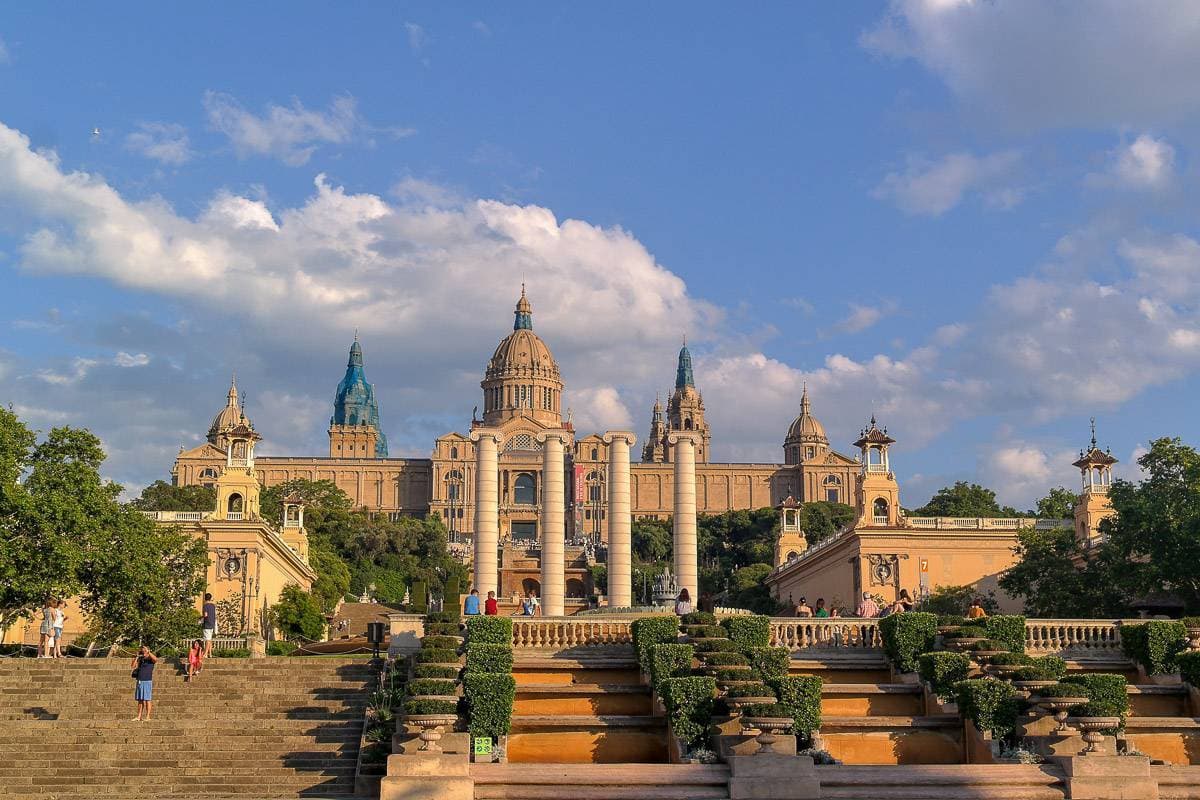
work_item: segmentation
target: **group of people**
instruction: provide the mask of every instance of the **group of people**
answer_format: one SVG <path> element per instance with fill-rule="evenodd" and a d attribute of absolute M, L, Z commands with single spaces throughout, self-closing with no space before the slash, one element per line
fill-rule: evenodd
<path fill-rule="evenodd" d="M 494 591 L 489 591 L 485 600 L 482 604 L 482 609 L 478 590 L 473 588 L 464 601 L 463 613 L 467 616 L 482 615 L 498 615 L 499 611 L 498 603 Z M 521 600 L 518 616 L 537 616 L 540 606 L 539 600 L 533 591 L 529 591 L 526 597 Z"/>
<path fill-rule="evenodd" d="M 64 610 L 66 604 L 64 600 L 51 598 L 46 600 L 42 610 L 42 620 L 39 631 L 40 635 L 38 658 L 62 658 L 62 643 L 63 631 L 67 617 Z"/>
<path fill-rule="evenodd" d="M 863 592 L 861 600 L 855 609 L 854 616 L 861 618 L 876 618 L 912 610 L 915 604 L 907 590 L 902 589 L 894 602 L 882 606 L 869 592 Z M 809 605 L 806 598 L 802 596 L 793 607 L 793 615 L 802 618 L 842 618 L 841 609 L 836 606 L 828 607 L 824 598 L 818 598 L 814 607 Z"/>

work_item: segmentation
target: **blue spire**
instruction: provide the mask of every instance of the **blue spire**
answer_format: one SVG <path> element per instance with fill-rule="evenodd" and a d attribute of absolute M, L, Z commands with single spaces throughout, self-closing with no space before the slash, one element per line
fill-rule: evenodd
<path fill-rule="evenodd" d="M 694 382 L 691 356 L 685 341 L 679 352 L 676 381 L 675 385 L 676 389 L 681 389 L 687 387 L 694 387 Z"/>
<path fill-rule="evenodd" d="M 522 283 L 521 296 L 516 306 L 514 326 L 513 330 L 532 330 L 532 316 L 531 307 L 526 297 L 524 282 Z"/>
<path fill-rule="evenodd" d="M 375 456 L 381 458 L 388 455 L 386 437 L 380 428 L 378 407 L 373 385 L 366 381 L 362 350 L 356 334 L 355 340 L 351 346 L 345 374 L 336 391 L 332 424 L 351 425 L 368 424 L 378 432 Z"/>

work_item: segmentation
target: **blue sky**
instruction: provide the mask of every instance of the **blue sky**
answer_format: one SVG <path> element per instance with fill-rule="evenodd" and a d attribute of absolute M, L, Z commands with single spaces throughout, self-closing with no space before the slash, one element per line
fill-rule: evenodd
<path fill-rule="evenodd" d="M 1153 4 L 898 0 L 886 4 L 763 4 L 734 14 L 726 4 L 290 4 L 168 10 L 151 3 L 54 11 L 33 3 L 6 3 L 0 17 L 0 399 L 42 430 L 56 424 L 88 425 L 106 441 L 111 477 L 135 487 L 167 474 L 174 451 L 200 441 L 235 369 L 268 453 L 322 453 L 332 396 L 357 326 L 394 455 L 427 455 L 435 435 L 467 425 L 486 358 L 508 327 L 521 280 L 528 282 L 536 326 L 560 360 L 577 429 L 631 427 L 644 436 L 655 392 L 669 388 L 678 341 L 686 332 L 722 460 L 777 460 L 804 381 L 835 445 L 844 451 L 873 411 L 900 442 L 894 459 L 908 506 L 955 478 L 979 480 L 1024 507 L 1052 484 L 1075 485 L 1070 455 L 1086 442 L 1089 416 L 1125 467 L 1152 436 L 1199 437 L 1191 399 L 1200 383 L 1200 256 L 1194 156 L 1200 100 L 1200 10 L 1190 1 Z"/>

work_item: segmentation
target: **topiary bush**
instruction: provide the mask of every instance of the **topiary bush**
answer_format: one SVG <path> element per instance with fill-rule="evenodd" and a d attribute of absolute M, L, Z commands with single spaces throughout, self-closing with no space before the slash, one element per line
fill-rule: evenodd
<path fill-rule="evenodd" d="M 1074 697 L 1086 697 L 1086 688 L 1080 684 L 1061 682 L 1050 686 L 1041 688 L 1037 690 L 1036 695 L 1041 697 L 1050 698 L 1065 697 L 1069 698 Z"/>
<path fill-rule="evenodd" d="M 735 665 L 748 666 L 752 665 L 749 657 L 741 653 L 733 652 L 708 652 L 699 654 L 699 658 L 707 665 L 712 666 L 731 666 Z M 662 647 L 665 645 L 660 645 L 656 647 Z"/>
<path fill-rule="evenodd" d="M 416 653 L 416 661 L 420 663 L 427 663 L 450 664 L 457 663 L 459 656 L 457 650 L 440 648 L 423 648 Z"/>
<path fill-rule="evenodd" d="M 988 663 L 994 666 L 1031 666 L 1035 663 L 1033 658 L 1023 653 L 1011 652 L 1004 652 L 988 658 Z"/>
<path fill-rule="evenodd" d="M 461 611 L 457 608 L 452 609 L 446 609 L 436 612 L 431 612 L 425 615 L 425 623 L 458 623 L 461 617 Z"/>
<path fill-rule="evenodd" d="M 943 634 L 943 639 L 953 639 L 964 638 L 968 639 L 979 638 L 984 638 L 988 635 L 986 629 L 980 625 L 965 625 L 953 631 L 949 631 Z"/>
<path fill-rule="evenodd" d="M 882 618 L 879 622 L 879 628 L 887 656 L 896 669 L 901 672 L 915 672 L 919 666 L 917 660 L 920 655 L 933 650 L 937 630 L 937 617 L 933 614 L 921 612 L 902 612 Z"/>
<path fill-rule="evenodd" d="M 493 673 L 511 673 L 513 665 L 513 653 L 510 645 L 490 643 L 469 643 L 466 648 L 466 674 Z"/>
<path fill-rule="evenodd" d="M 773 717 L 777 718 L 782 717 L 792 718 L 792 709 L 781 703 L 761 703 L 744 706 L 740 711 L 741 716 L 746 717 Z"/>
<path fill-rule="evenodd" d="M 983 639 L 970 645 L 969 649 L 974 652 L 1007 652 L 1007 643 L 999 640 Z"/>
<path fill-rule="evenodd" d="M 1024 653 L 1026 637 L 1026 617 L 1019 615 L 994 615 L 986 618 L 984 624 L 986 638 L 1004 642 L 1008 650 L 1017 653 Z"/>
<path fill-rule="evenodd" d="M 1117 674 L 1092 673 L 1067 675 L 1060 685 L 1078 685 L 1082 687 L 1090 703 L 1102 711 L 1094 716 L 1120 716 L 1123 726 L 1129 711 L 1129 704 L 1126 679 L 1123 675 Z"/>
<path fill-rule="evenodd" d="M 500 737 L 509 732 L 516 689 L 515 678 L 510 674 L 468 674 L 463 678 L 464 693 L 468 714 L 471 737 Z"/>
<path fill-rule="evenodd" d="M 1006 739 L 1014 733 L 1018 712 L 1018 705 L 1014 690 L 1007 682 L 989 678 L 963 680 L 954 685 L 955 697 L 961 716 L 972 721 L 982 731 L 990 731 L 994 739 Z"/>
<path fill-rule="evenodd" d="M 740 648 L 730 639 L 704 639 L 695 641 L 694 640 L 693 645 L 698 653 L 715 652 L 740 652 Z"/>
<path fill-rule="evenodd" d="M 435 636 L 427 635 L 422 640 L 421 647 L 428 649 L 457 649 L 461 644 L 460 638 L 450 636 Z"/>
<path fill-rule="evenodd" d="M 786 676 L 767 682 L 775 691 L 780 703 L 790 709 L 794 724 L 787 731 L 805 740 L 810 739 L 813 732 L 819 730 L 821 721 L 821 688 L 822 682 L 819 676 L 806 675 L 802 676 Z"/>
<path fill-rule="evenodd" d="M 1126 656 L 1143 667 L 1148 675 L 1173 673 L 1177 668 L 1176 658 L 1185 648 L 1186 627 L 1182 622 L 1153 620 L 1142 624 L 1123 624 L 1120 628 L 1122 650 Z"/>
<path fill-rule="evenodd" d="M 784 647 L 755 647 L 748 650 L 749 662 L 753 669 L 766 680 L 781 678 L 788 674 L 790 663 L 790 652 Z"/>
<path fill-rule="evenodd" d="M 695 611 L 682 616 L 681 621 L 683 625 L 717 625 L 717 620 L 715 614 L 708 612 Z"/>
<path fill-rule="evenodd" d="M 631 625 L 632 642 L 639 665 L 644 673 L 649 671 L 650 647 L 659 644 L 677 643 L 679 636 L 679 620 L 673 615 L 659 615 L 635 619 Z"/>
<path fill-rule="evenodd" d="M 752 670 L 742 669 L 738 669 L 731 667 L 723 667 L 714 670 L 714 676 L 717 680 L 724 681 L 749 680 L 760 680 L 761 678 Z"/>
<path fill-rule="evenodd" d="M 513 632 L 513 621 L 511 617 L 491 616 L 484 615 L 480 616 L 472 616 L 466 623 L 466 639 L 472 643 L 481 643 L 511 645 Z"/>
<path fill-rule="evenodd" d="M 1200 688 L 1200 652 L 1188 652 L 1177 657 L 1177 662 L 1182 680 L 1187 683 L 1196 688 Z"/>
<path fill-rule="evenodd" d="M 694 653 L 693 647 L 688 644 L 657 644 L 650 647 L 649 670 L 652 686 L 657 687 L 667 678 L 684 677 L 690 675 Z"/>
<path fill-rule="evenodd" d="M 922 680 L 929 683 L 935 693 L 946 703 L 954 697 L 954 685 L 968 678 L 971 667 L 970 657 L 962 653 L 946 652 L 934 652 L 921 655 L 918 660 L 918 671 Z"/>
<path fill-rule="evenodd" d="M 425 636 L 461 636 L 461 630 L 458 623 L 427 623 L 425 626 Z"/>
<path fill-rule="evenodd" d="M 212 656 L 218 658 L 250 658 L 252 652 L 247 648 L 228 648 L 224 649 L 213 649 Z M 162 650 L 159 650 L 159 656 L 163 655 Z"/>
<path fill-rule="evenodd" d="M 768 685 L 764 683 L 755 684 L 739 685 L 729 687 L 725 692 L 725 696 L 729 698 L 750 697 L 777 697 L 776 691 Z"/>
<path fill-rule="evenodd" d="M 457 691 L 457 683 L 453 680 L 429 679 L 417 679 L 409 682 L 407 686 L 407 692 L 409 696 L 430 695 L 441 695 L 446 696 L 455 695 Z"/>
<path fill-rule="evenodd" d="M 684 629 L 688 636 L 694 638 L 728 638 L 728 634 L 725 628 L 719 625 L 688 625 Z"/>
<path fill-rule="evenodd" d="M 410 593 L 411 600 L 410 607 L 413 612 L 424 614 L 428 609 L 428 595 L 427 586 L 424 581 L 414 581 L 411 586 Z"/>
<path fill-rule="evenodd" d="M 770 645 L 770 618 L 762 615 L 742 615 L 725 618 L 720 624 L 728 633 L 728 637 L 736 646 L 738 650 L 744 651 L 754 648 L 764 648 Z"/>
<path fill-rule="evenodd" d="M 1061 657 L 1054 655 L 1046 655 L 1034 659 L 1031 667 L 1041 670 L 1046 674 L 1050 680 L 1061 680 L 1066 673 L 1067 669 L 1066 661 Z"/>
<path fill-rule="evenodd" d="M 688 743 L 690 748 L 704 743 L 712 716 L 716 683 L 712 678 L 700 677 L 679 677 L 665 679 L 659 686 L 659 694 L 666 708 L 669 721 L 673 732 Z"/>
<path fill-rule="evenodd" d="M 416 664 L 413 669 L 414 677 L 418 679 L 434 679 L 453 680 L 458 678 L 461 670 L 457 667 L 443 666 L 435 664 Z"/>
<path fill-rule="evenodd" d="M 443 714 L 450 715 L 457 714 L 458 705 L 457 701 L 443 700 L 410 700 L 404 703 L 404 713 L 409 716 L 416 715 Z"/>

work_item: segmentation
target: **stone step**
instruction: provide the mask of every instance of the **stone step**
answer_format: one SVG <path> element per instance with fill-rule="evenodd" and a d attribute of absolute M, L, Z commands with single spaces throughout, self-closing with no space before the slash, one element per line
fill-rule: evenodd
<path fill-rule="evenodd" d="M 1054 768 L 1042 765 L 915 765 L 908 766 L 820 766 L 816 768 L 821 785 L 821 797 L 842 800 L 945 800 L 949 798 L 974 797 L 1002 800 L 1063 800 L 1066 796 L 1061 773 Z"/>
<path fill-rule="evenodd" d="M 639 685 L 587 684 L 523 684 L 518 687 L 512 713 L 519 716 L 558 715 L 585 716 L 648 715 L 652 712 L 652 699 L 649 688 Z"/>
<path fill-rule="evenodd" d="M 623 764 L 543 764 L 534 769 L 518 764 L 472 765 L 476 800 L 560 799 L 568 796 L 574 800 L 720 800 L 728 798 L 728 769 L 723 765 L 710 766 L 627 763 Z"/>
<path fill-rule="evenodd" d="M 922 688 L 915 684 L 875 683 L 862 684 L 854 683 L 822 684 L 821 697 L 821 708 L 823 717 L 853 716 L 892 716 L 919 715 L 923 713 L 924 698 Z"/>
<path fill-rule="evenodd" d="M 1185 686 L 1129 685 L 1127 689 L 1131 717 L 1149 717 L 1188 716 L 1190 709 L 1187 691 Z"/>

